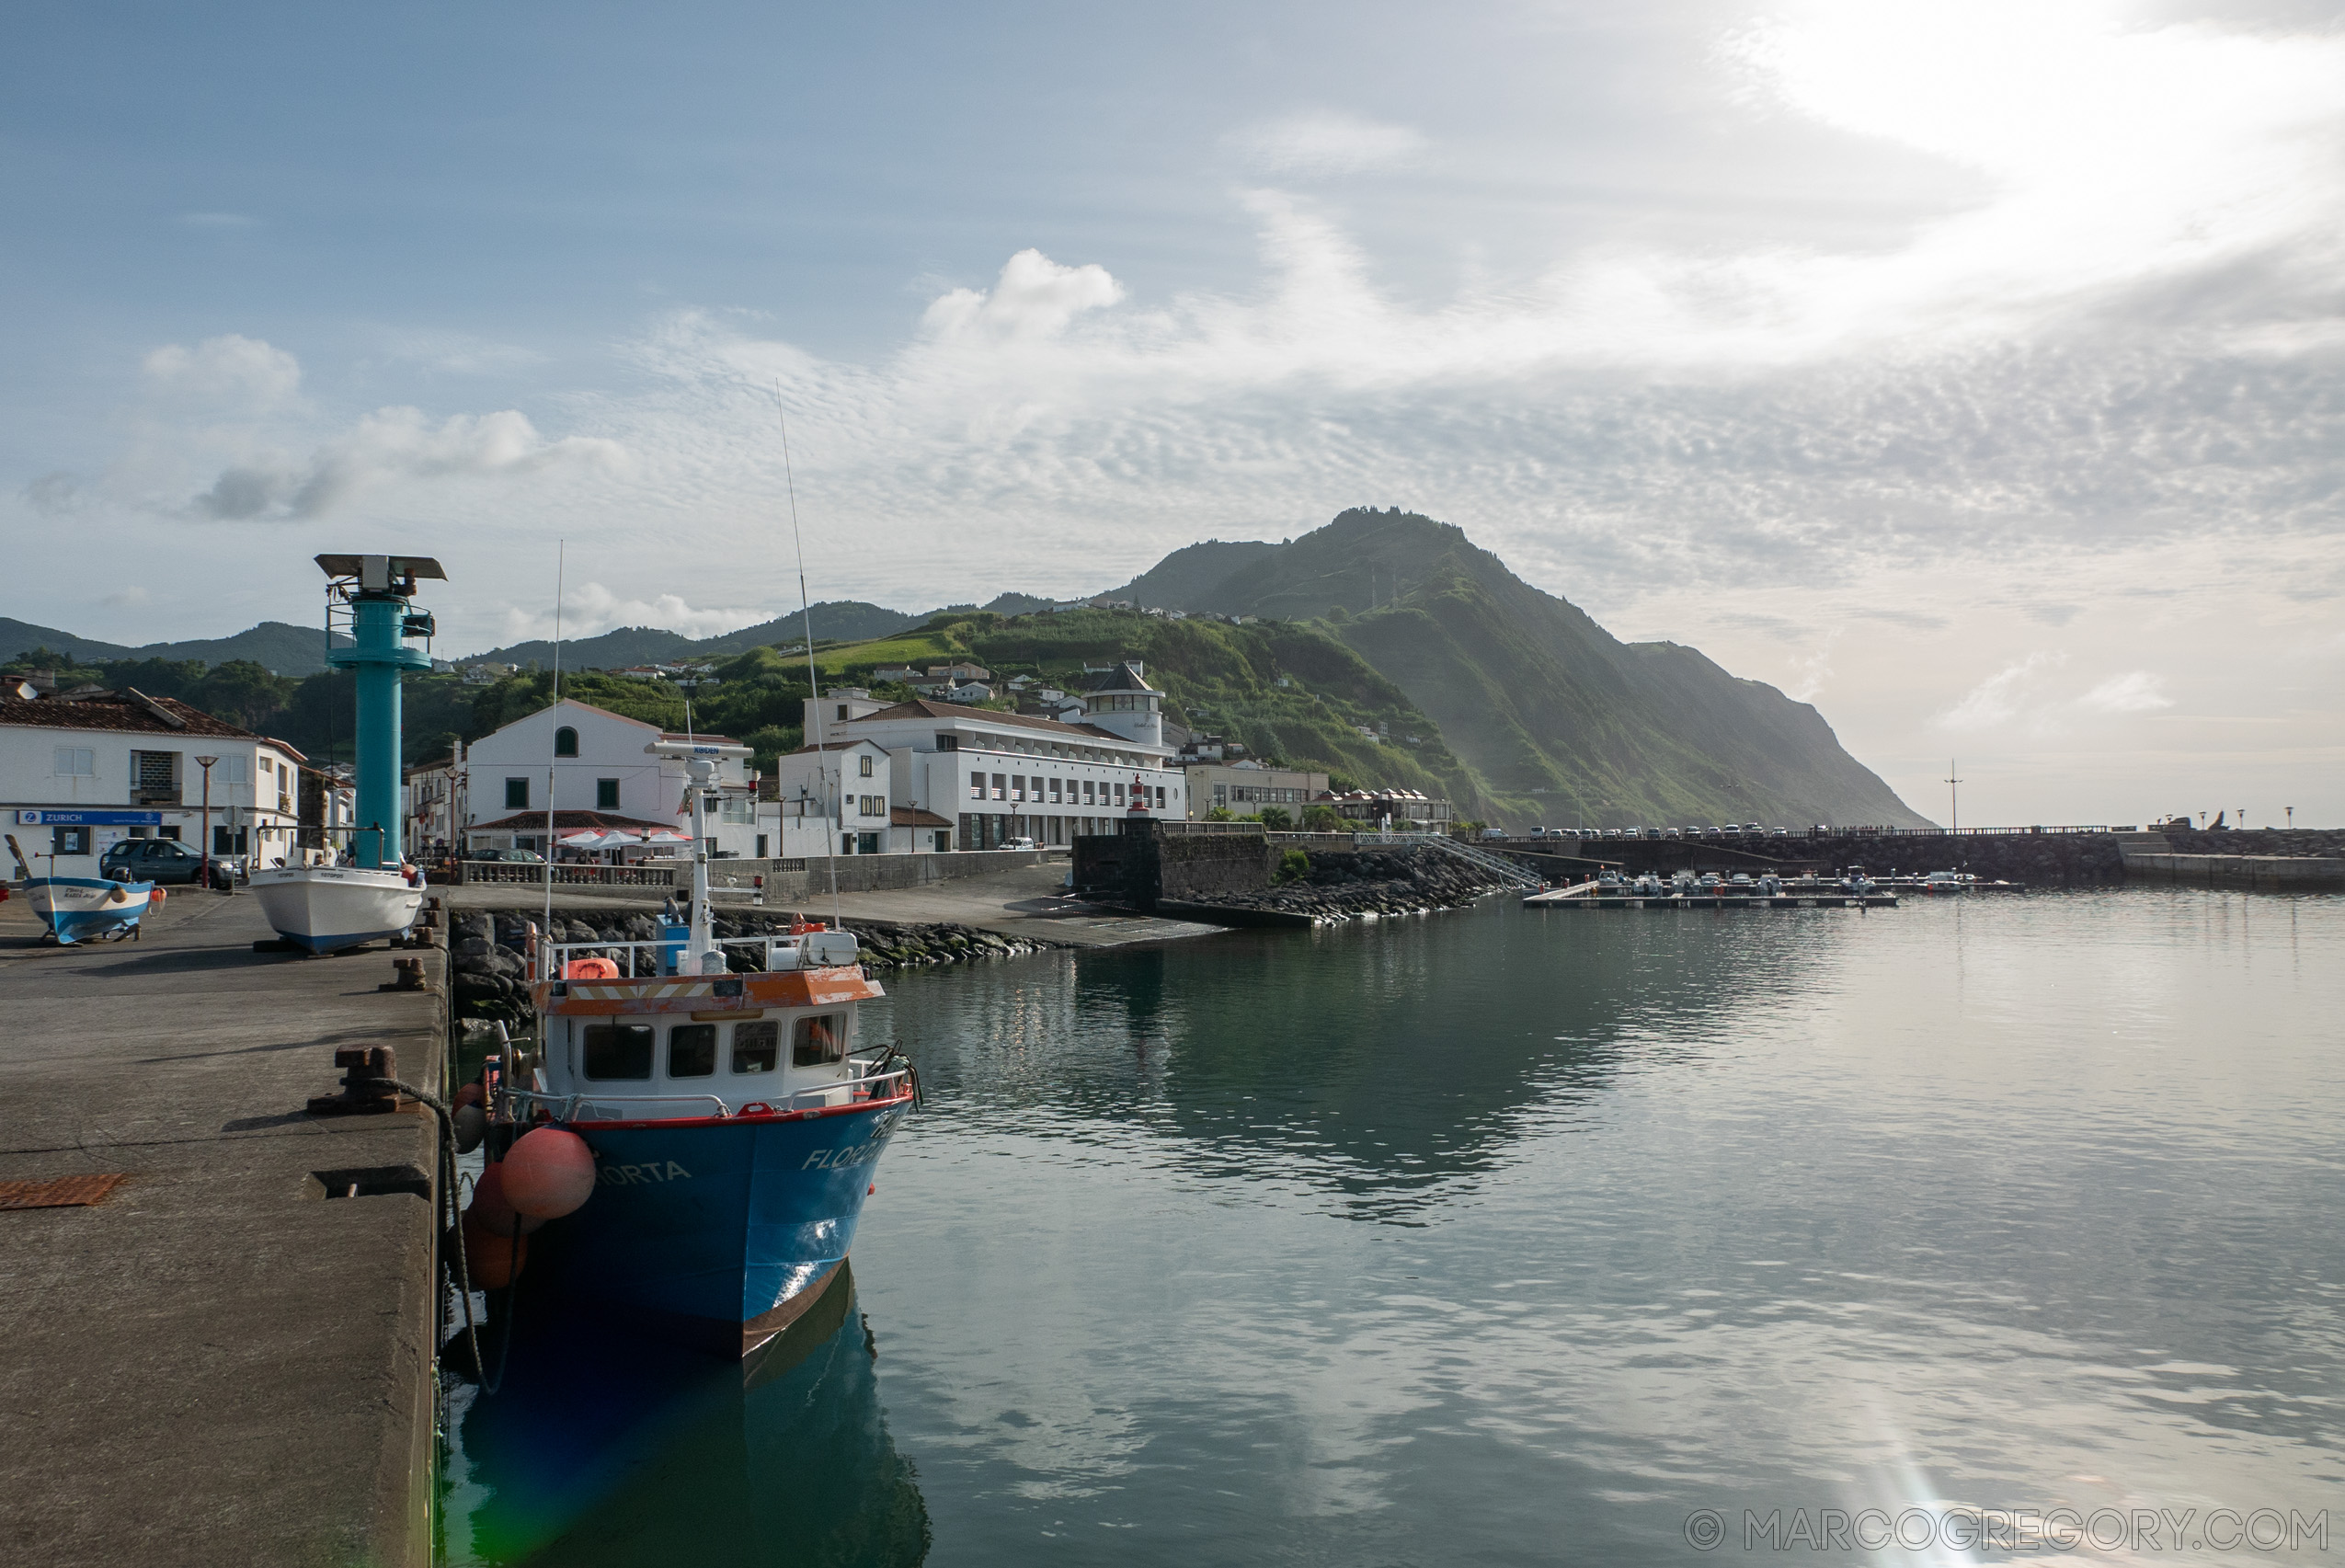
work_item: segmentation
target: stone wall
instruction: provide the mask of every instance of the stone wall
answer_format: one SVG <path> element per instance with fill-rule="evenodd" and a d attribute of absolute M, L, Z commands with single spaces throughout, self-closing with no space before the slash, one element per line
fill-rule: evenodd
<path fill-rule="evenodd" d="M 1837 833 L 1815 838 L 1777 841 L 1797 846 L 1790 853 L 1820 862 L 1826 870 L 1859 864 L 1873 876 L 1952 869 L 1971 873 L 1985 880 L 2005 880 L 2037 887 L 2088 887 L 2121 885 L 2126 874 L 2118 837 L 2108 834 L 1927 835 Z"/>
<path fill-rule="evenodd" d="M 1413 846 L 1309 853 L 1310 869 L 1305 878 L 1253 891 L 1193 894 L 1181 901 L 1202 910 L 1214 908 L 1288 914 L 1323 922 L 1376 915 L 1397 915 L 1464 905 L 1513 886 L 1461 858 L 1434 847 Z"/>
<path fill-rule="evenodd" d="M 2163 831 L 2174 853 L 2193 855 L 2319 856 L 2345 857 L 2345 830 L 2305 829 L 2297 830 L 2189 830 L 2168 827 Z"/>

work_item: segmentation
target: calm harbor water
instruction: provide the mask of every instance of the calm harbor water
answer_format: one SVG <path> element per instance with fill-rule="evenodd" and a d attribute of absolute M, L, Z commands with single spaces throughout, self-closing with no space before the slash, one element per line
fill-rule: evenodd
<path fill-rule="evenodd" d="M 1540 913 L 1501 899 L 1469 912 L 1309 933 L 1236 933 L 1145 952 L 1060 955 L 898 978 L 868 1024 L 921 1061 L 931 1102 L 890 1147 L 857 1242 L 855 1305 L 806 1362 L 756 1389 L 692 1361 L 519 1356 L 512 1382 L 455 1420 L 446 1540 L 454 1562 L 1301 1564 L 1799 1562 L 2324 1562 L 2345 1556 L 2345 898 L 2133 890 L 1911 903 L 1895 911 Z M 1961 1550 L 1969 1509 L 2096 1518 L 2085 1539 L 2030 1545 L 2025 1519 L 1987 1515 L 1988 1546 Z M 1842 1522 L 1871 1508 L 1927 1547 L 1864 1551 Z M 2328 1533 L 2264 1545 L 2293 1512 Z"/>

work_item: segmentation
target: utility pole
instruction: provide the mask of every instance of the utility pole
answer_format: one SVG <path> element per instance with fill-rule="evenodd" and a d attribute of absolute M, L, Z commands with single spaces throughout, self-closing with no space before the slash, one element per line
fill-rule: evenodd
<path fill-rule="evenodd" d="M 1943 781 L 1950 784 L 1950 813 L 1951 819 L 1950 833 L 1959 834 L 1959 784 L 1963 781 L 1955 775 L 1958 772 L 1953 759 L 1950 758 L 1950 776 Z"/>
<path fill-rule="evenodd" d="M 216 756 L 199 756 L 193 759 L 202 770 L 201 812 L 203 852 L 201 869 L 202 885 L 208 889 L 212 887 L 212 840 L 209 812 L 209 785 L 211 770 L 219 760 Z"/>

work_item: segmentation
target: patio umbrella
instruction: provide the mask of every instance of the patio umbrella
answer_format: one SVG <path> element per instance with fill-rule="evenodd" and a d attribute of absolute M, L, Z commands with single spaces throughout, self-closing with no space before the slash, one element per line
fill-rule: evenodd
<path fill-rule="evenodd" d="M 556 841 L 563 848 L 589 851 L 595 851 L 643 842 L 639 835 L 622 830 L 587 829 L 559 837 Z"/>
<path fill-rule="evenodd" d="M 667 829 L 654 829 L 642 835 L 640 841 L 649 845 L 688 845 L 692 842 L 690 835 Z"/>

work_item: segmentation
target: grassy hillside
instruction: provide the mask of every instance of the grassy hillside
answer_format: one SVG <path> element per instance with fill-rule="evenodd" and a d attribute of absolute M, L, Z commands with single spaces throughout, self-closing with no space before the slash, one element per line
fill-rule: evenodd
<path fill-rule="evenodd" d="M 1298 618 L 1321 626 L 1395 683 L 1436 723 L 1504 820 L 1663 825 L 1714 821 L 1922 823 L 1880 778 L 1847 754 L 1817 711 L 1760 682 L 1737 680 L 1689 647 L 1621 644 L 1576 607 L 1529 586 L 1455 528 L 1414 514 L 1353 510 L 1316 532 L 1249 556 L 1238 570 L 1180 607 Z"/>
<path fill-rule="evenodd" d="M 1340 773 L 1360 784 L 1411 788 L 1471 802 L 1475 785 L 1434 724 L 1402 692 L 1343 645 L 1314 627 L 1283 624 L 1234 625 L 1200 620 L 1171 621 L 1133 612 L 1086 609 L 1011 616 L 985 612 L 942 614 L 914 632 L 818 652 L 824 681 L 864 681 L 880 666 L 973 659 L 1002 677 L 1030 673 L 1079 692 L 1086 682 L 1083 668 L 1131 658 L 1145 661 L 1149 681 L 1167 692 L 1169 715 L 1177 722 L 1224 735 L 1287 765 Z M 1361 735 L 1381 727 L 1381 739 Z"/>

